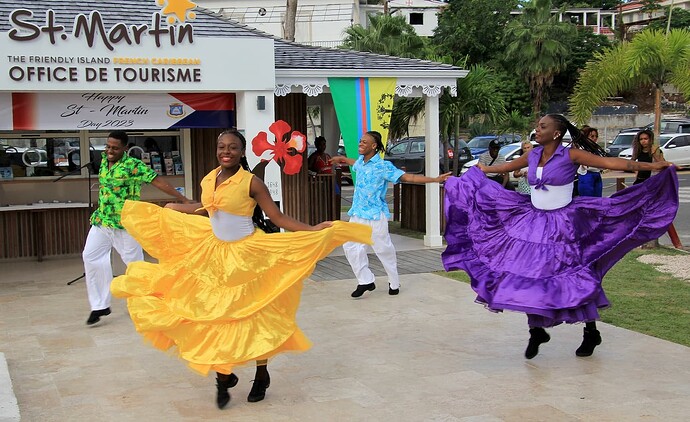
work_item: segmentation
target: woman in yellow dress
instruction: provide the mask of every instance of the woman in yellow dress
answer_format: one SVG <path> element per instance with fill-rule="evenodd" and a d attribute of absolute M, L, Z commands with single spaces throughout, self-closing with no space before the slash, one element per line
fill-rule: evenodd
<path fill-rule="evenodd" d="M 270 382 L 266 359 L 285 351 L 303 352 L 312 346 L 296 323 L 295 318 L 301 295 L 302 281 L 312 273 L 318 261 L 347 241 L 371 243 L 371 229 L 367 226 L 339 221 L 310 226 L 283 214 L 274 203 L 265 184 L 249 172 L 245 154 L 246 140 L 237 130 L 230 130 L 219 134 L 216 153 L 220 166 L 209 173 L 201 182 L 201 204 L 169 204 L 164 208 L 143 202 L 127 201 L 122 213 L 122 223 L 127 230 L 159 264 L 138 261 L 129 265 L 126 274 L 114 279 L 111 288 L 113 295 L 126 298 L 130 315 L 137 330 L 158 349 L 166 350 L 176 345 L 178 354 L 194 370 L 204 375 L 211 371 L 217 372 L 217 406 L 223 409 L 231 399 L 228 390 L 239 381 L 233 373 L 233 367 L 257 361 L 256 374 L 248 402 L 262 401 Z M 254 228 L 266 229 L 262 209 L 274 224 L 291 232 L 270 234 Z"/>

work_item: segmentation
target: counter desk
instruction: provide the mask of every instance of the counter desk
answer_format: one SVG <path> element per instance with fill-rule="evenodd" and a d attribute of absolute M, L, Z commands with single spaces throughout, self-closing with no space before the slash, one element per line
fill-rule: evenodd
<path fill-rule="evenodd" d="M 65 202 L 59 203 L 49 202 L 18 205 L 10 205 L 0 206 L 0 260 L 32 257 L 36 257 L 39 262 L 43 260 L 44 256 L 80 254 L 82 250 L 89 228 L 90 207 L 88 203 L 74 202 Z"/>

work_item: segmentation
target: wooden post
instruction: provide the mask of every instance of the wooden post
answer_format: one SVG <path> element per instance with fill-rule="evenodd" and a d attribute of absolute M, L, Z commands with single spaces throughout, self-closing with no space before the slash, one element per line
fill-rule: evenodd
<path fill-rule="evenodd" d="M 393 221 L 400 221 L 400 188 L 401 184 L 399 183 L 395 183 L 393 189 Z"/>
<path fill-rule="evenodd" d="M 625 178 L 616 178 L 616 190 L 619 191 L 625 188 L 626 187 L 625 182 Z"/>
<path fill-rule="evenodd" d="M 672 223 L 669 227 L 668 232 L 670 238 L 672 242 L 674 247 L 678 249 L 682 249 L 683 247 L 678 235 L 673 224 Z"/>

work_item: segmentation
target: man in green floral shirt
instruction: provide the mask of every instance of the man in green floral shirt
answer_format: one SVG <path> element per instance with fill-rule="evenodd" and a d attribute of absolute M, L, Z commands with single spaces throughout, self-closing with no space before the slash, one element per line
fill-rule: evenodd
<path fill-rule="evenodd" d="M 98 207 L 90 218 L 91 226 L 82 255 L 85 268 L 85 276 L 88 296 L 91 307 L 91 312 L 86 324 L 91 325 L 99 321 L 101 316 L 109 315 L 111 302 L 110 285 L 113 278 L 110 256 L 113 246 L 125 264 L 143 259 L 143 252 L 141 247 L 124 229 L 120 222 L 121 212 L 126 200 L 139 200 L 142 183 L 149 183 L 165 193 L 185 203 L 191 202 L 179 193 L 176 189 L 161 178 L 157 177 L 157 173 L 141 161 L 125 154 L 128 143 L 128 135 L 120 130 L 109 133 L 99 171 L 99 196 Z"/>

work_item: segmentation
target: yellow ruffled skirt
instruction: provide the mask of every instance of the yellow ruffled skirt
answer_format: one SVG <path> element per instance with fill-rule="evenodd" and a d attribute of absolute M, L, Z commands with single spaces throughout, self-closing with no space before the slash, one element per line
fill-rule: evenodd
<path fill-rule="evenodd" d="M 249 236 L 234 242 L 221 241 L 214 236 L 209 219 L 201 216 L 185 214 L 144 202 L 127 201 L 122 212 L 122 223 L 127 230 L 158 263 L 136 262 L 129 265 L 125 274 L 112 280 L 111 291 L 114 296 L 127 299 L 130 316 L 137 330 L 158 349 L 165 351 L 175 345 L 177 353 L 194 370 L 205 375 L 210 371 L 230 374 L 234 366 L 268 358 L 284 351 L 300 352 L 310 349 L 311 343 L 297 325 L 295 319 L 300 300 L 303 280 L 313 272 L 317 262 L 337 247 L 348 241 L 371 244 L 371 229 L 366 225 L 337 221 L 329 228 L 319 231 L 266 234 L 259 230 Z"/>

